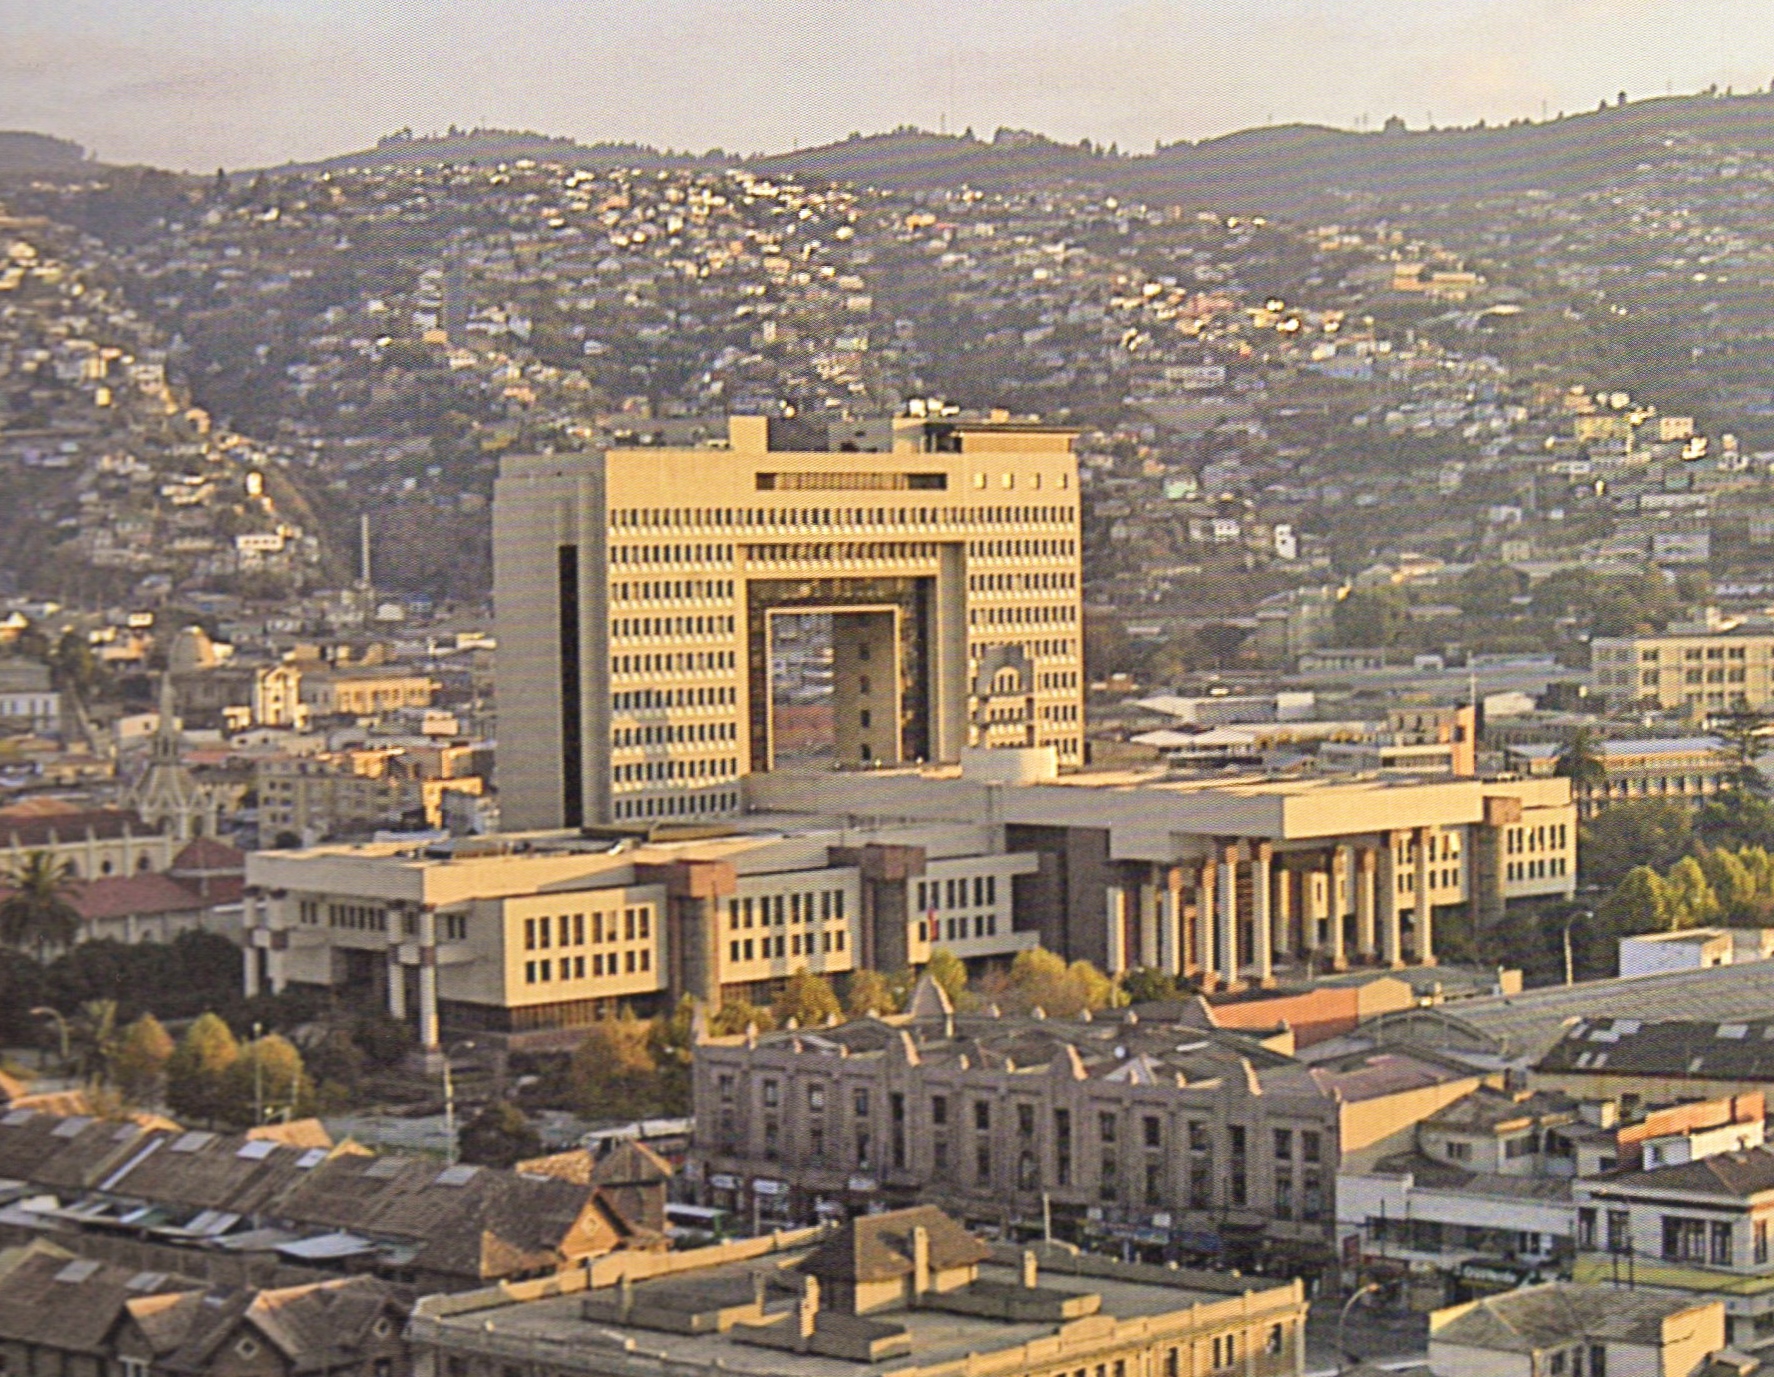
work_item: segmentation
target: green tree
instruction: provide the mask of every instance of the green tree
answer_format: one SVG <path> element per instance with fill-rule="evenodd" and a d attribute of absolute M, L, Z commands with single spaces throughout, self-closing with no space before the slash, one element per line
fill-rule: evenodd
<path fill-rule="evenodd" d="M 118 1006 L 115 1000 L 99 999 L 85 1002 L 78 1013 L 68 1021 L 70 1051 L 78 1076 L 88 1084 L 101 1084 L 109 1073 L 111 1064 L 119 1048 L 120 1036 L 117 1022 Z"/>
<path fill-rule="evenodd" d="M 1507 617 L 1518 610 L 1511 600 L 1525 591 L 1526 579 L 1511 567 L 1501 564 L 1479 564 L 1473 566 L 1460 580 L 1456 597 L 1460 607 L 1472 617 Z"/>
<path fill-rule="evenodd" d="M 744 998 L 723 1001 L 721 1008 L 710 1017 L 709 1026 L 711 1034 L 722 1036 L 742 1034 L 750 1027 L 756 1027 L 759 1032 L 771 1031 L 777 1027 L 777 1020 L 772 1007 L 756 1005 Z"/>
<path fill-rule="evenodd" d="M 80 930 L 82 917 L 70 900 L 74 879 L 72 865 L 45 850 L 27 852 L 5 875 L 5 884 L 13 891 L 0 905 L 0 942 L 16 949 L 31 949 L 42 962 L 48 949 L 71 947 Z"/>
<path fill-rule="evenodd" d="M 925 969 L 957 1007 L 967 989 L 968 977 L 964 962 L 947 949 L 938 947 L 932 951 Z"/>
<path fill-rule="evenodd" d="M 1694 832 L 1709 846 L 1733 848 L 1774 846 L 1774 803 L 1755 790 L 1736 787 L 1726 787 L 1705 801 L 1694 816 Z"/>
<path fill-rule="evenodd" d="M 846 1011 L 854 1017 L 870 1013 L 887 1014 L 898 1012 L 900 1005 L 898 997 L 889 979 L 880 972 L 866 968 L 854 971 L 850 977 L 846 997 Z"/>
<path fill-rule="evenodd" d="M 509 1169 L 524 1160 L 541 1155 L 542 1143 L 539 1132 L 518 1107 L 508 1101 L 498 1100 L 486 1104 L 458 1133 L 459 1159 L 466 1163 Z"/>
<path fill-rule="evenodd" d="M 1397 590 L 1389 588 L 1352 590 L 1336 604 L 1333 614 L 1335 633 L 1340 644 L 1352 647 L 1381 648 L 1395 643 L 1406 619 L 1406 601 Z"/>
<path fill-rule="evenodd" d="M 815 974 L 802 967 L 791 974 L 773 1003 L 772 1010 L 779 1025 L 786 1025 L 792 1018 L 799 1027 L 822 1027 L 832 1018 L 841 1017 L 842 1008 L 830 983 L 821 975 Z"/>
<path fill-rule="evenodd" d="M 239 1045 L 226 1023 L 214 1013 L 205 1013 L 191 1024 L 166 1063 L 167 1102 L 178 1116 L 212 1122 L 221 1116 L 224 1106 L 223 1077 L 240 1056 Z"/>
<path fill-rule="evenodd" d="M 234 1127 L 245 1127 L 282 1117 L 290 1120 L 314 1113 L 314 1090 L 298 1049 L 284 1037 L 273 1032 L 246 1044 L 220 1076 L 220 1106 L 216 1117 Z"/>
<path fill-rule="evenodd" d="M 1014 1007 L 1025 1010 L 1037 1007 L 1054 1017 L 1073 1017 L 1087 1009 L 1104 1008 L 1116 1003 L 1121 994 L 1111 980 L 1088 962 L 1080 960 L 1068 965 L 1061 956 L 1043 948 L 1031 948 L 1018 953 L 1013 961 L 1009 975 L 1002 987 L 983 991 L 1007 1000 Z"/>
<path fill-rule="evenodd" d="M 1571 780 L 1573 790 L 1579 792 L 1598 788 L 1605 784 L 1607 776 L 1601 742 L 1592 728 L 1585 726 L 1579 728 L 1556 760 L 1556 774 Z"/>
<path fill-rule="evenodd" d="M 1598 908 L 1597 916 L 1605 932 L 1612 937 L 1634 935 L 1667 930 L 1671 925 L 1672 899 L 1664 879 L 1648 866 L 1638 866 L 1631 869 Z"/>
<path fill-rule="evenodd" d="M 1222 671 L 1237 657 L 1252 629 L 1227 622 L 1210 622 L 1196 629 L 1193 640 L 1201 658 Z"/>
<path fill-rule="evenodd" d="M 1675 929 L 1707 925 L 1717 920 L 1720 912 L 1719 900 L 1698 860 L 1692 856 L 1685 856 L 1672 867 L 1665 881 L 1670 900 L 1669 927 Z"/>
<path fill-rule="evenodd" d="M 1120 984 L 1128 1002 L 1134 1004 L 1162 1002 L 1173 1000 L 1177 997 L 1178 989 L 1175 977 L 1159 968 L 1149 967 L 1134 967 L 1123 974 Z"/>
<path fill-rule="evenodd" d="M 650 1045 L 652 1028 L 625 1010 L 618 1017 L 602 1019 L 592 1024 L 570 1062 L 569 1081 L 577 1109 L 595 1118 L 629 1119 L 643 1117 L 654 1111 L 657 1093 L 654 1083 L 658 1067 Z"/>
<path fill-rule="evenodd" d="M 1605 887 L 1615 886 L 1636 866 L 1644 865 L 1661 870 L 1672 866 L 1693 845 L 1693 815 L 1687 807 L 1673 800 L 1659 799 L 1618 804 L 1606 808 L 1580 827 L 1579 863 L 1584 881 Z"/>

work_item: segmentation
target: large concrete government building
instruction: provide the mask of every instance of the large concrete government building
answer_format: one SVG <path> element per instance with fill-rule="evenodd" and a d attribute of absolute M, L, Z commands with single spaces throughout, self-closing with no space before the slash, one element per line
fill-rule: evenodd
<path fill-rule="evenodd" d="M 494 519 L 501 797 L 506 826 L 521 829 L 731 816 L 742 808 L 740 779 L 780 766 L 807 733 L 806 712 L 780 681 L 784 667 L 828 687 L 819 734 L 831 764 L 851 768 L 958 759 L 966 747 L 1047 746 L 1062 767 L 1083 763 L 1078 473 L 1069 431 L 995 417 L 905 417 L 808 439 L 765 417 L 731 417 L 728 434 L 696 448 L 637 447 L 507 459 L 497 485 Z M 829 618 L 829 643 L 816 664 L 797 658 L 807 618 Z"/>

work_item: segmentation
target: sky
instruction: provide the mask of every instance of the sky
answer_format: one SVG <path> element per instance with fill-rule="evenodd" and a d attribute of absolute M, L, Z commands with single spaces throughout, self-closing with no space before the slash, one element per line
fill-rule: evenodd
<path fill-rule="evenodd" d="M 267 165 L 358 149 L 403 126 L 421 133 L 481 125 L 678 148 L 778 151 L 907 124 L 987 135 L 1001 125 L 1148 152 L 1155 142 L 1197 139 L 1265 123 L 1303 121 L 1353 128 L 1398 114 L 1410 126 L 1494 122 L 1588 108 L 1624 89 L 1633 99 L 1705 88 L 1766 89 L 1774 78 L 1774 22 L 1765 0 L 1016 0 L 359 0 L 0 0 L 0 126 L 74 138 L 104 159 L 202 171 Z"/>

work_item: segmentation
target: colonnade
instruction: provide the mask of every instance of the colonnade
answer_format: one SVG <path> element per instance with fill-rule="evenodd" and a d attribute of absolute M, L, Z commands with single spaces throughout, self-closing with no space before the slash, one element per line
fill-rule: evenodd
<path fill-rule="evenodd" d="M 1352 963 L 1397 967 L 1434 964 L 1429 828 L 1345 837 L 1314 845 L 1213 837 L 1203 859 L 1166 866 L 1122 862 L 1122 877 L 1110 891 L 1109 962 L 1119 970 L 1140 964 L 1196 980 L 1208 990 L 1273 983 L 1277 966 L 1304 962 L 1321 972 L 1347 969 Z M 1411 911 L 1411 949 L 1407 955 L 1403 913 Z M 1410 881 L 1401 884 L 1398 858 L 1402 848 Z"/>

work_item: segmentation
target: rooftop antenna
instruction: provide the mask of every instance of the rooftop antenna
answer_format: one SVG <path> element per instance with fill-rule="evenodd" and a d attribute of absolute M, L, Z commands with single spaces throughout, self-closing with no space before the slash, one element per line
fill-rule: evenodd
<path fill-rule="evenodd" d="M 367 593 L 372 586 L 372 576 L 370 534 L 370 519 L 368 513 L 364 512 L 360 516 L 360 586 Z"/>

